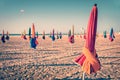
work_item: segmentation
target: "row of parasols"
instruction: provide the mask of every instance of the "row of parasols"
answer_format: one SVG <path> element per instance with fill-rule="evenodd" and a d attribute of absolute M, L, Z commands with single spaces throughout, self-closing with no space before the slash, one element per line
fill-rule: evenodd
<path fill-rule="evenodd" d="M 69 41 L 70 43 L 74 43 L 74 24 L 72 27 L 72 34 L 70 29 L 69 31 L 68 34 Z M 5 36 L 4 31 L 4 29 L 1 37 L 1 41 L 4 43 L 5 43 L 7 39 L 8 41 L 10 37 L 8 31 L 7 32 Z M 115 37 L 114 33 L 113 28 L 111 28 L 109 36 L 109 39 L 111 42 L 113 41 Z M 53 42 L 55 39 L 55 33 L 53 28 L 53 32 L 50 32 L 50 37 L 52 40 Z M 21 38 L 25 39 L 26 40 L 27 39 L 26 35 L 26 31 L 24 30 L 25 31 L 21 34 Z M 56 36 L 57 34 L 57 39 L 62 39 L 62 34 L 60 31 L 59 35 L 57 31 Z M 103 33 L 103 37 L 106 38 L 108 37 L 107 35 L 107 31 L 104 31 Z M 81 39 L 83 37 L 85 39 L 86 39 L 86 34 L 84 29 L 84 33 L 83 36 L 81 34 L 80 37 Z M 29 38 L 28 37 L 29 41 L 31 37 L 31 28 L 29 28 L 29 34 L 28 32 Z M 42 38 L 43 39 L 45 40 L 45 31 L 43 31 Z M 37 31 L 36 33 L 36 38 L 38 38 L 38 34 L 39 35 Z M 34 23 L 33 26 L 34 28 Z M 5 41 L 5 39 L 6 39 L 6 40 Z"/>
<path fill-rule="evenodd" d="M 30 41 L 30 45 L 32 49 L 33 47 L 35 50 L 38 43 L 38 39 L 37 41 L 38 37 L 38 31 L 36 35 L 35 31 L 35 27 L 33 23 L 32 25 L 32 28 L 29 28 L 29 30 L 28 37 L 29 35 L 28 40 Z M 51 41 L 55 41 L 55 35 L 54 28 L 52 33 L 50 33 L 50 38 L 53 40 Z M 59 36 L 57 32 L 57 39 L 62 39 L 62 33 L 60 31 Z M 24 30 L 24 34 L 21 35 L 21 38 L 25 39 L 26 41 L 26 38 L 27 40 L 26 35 Z M 43 31 L 42 38 L 43 39 L 45 40 L 45 31 Z M 31 34 L 31 32 L 32 32 L 32 33 Z"/>
<path fill-rule="evenodd" d="M 55 34 L 54 28 L 52 32 L 50 32 L 49 37 L 53 39 L 51 40 L 54 41 L 56 39 L 62 39 L 62 33 L 60 32 L 59 34 L 58 32 Z M 21 38 L 25 39 L 26 40 L 27 39 L 26 35 L 26 31 L 24 30 L 25 31 L 21 34 Z M 29 35 L 28 39 L 32 38 L 31 37 L 31 28 L 29 28 L 29 30 L 28 37 Z M 45 40 L 45 31 L 43 31 L 42 38 L 43 39 Z M 39 35 L 37 31 L 35 35 L 36 37 L 37 39 Z M 57 38 L 55 38 L 55 35 L 57 35 Z M 31 27 L 34 27 L 34 23 L 33 26 Z M 33 33 L 32 32 L 32 34 L 33 34 Z"/>

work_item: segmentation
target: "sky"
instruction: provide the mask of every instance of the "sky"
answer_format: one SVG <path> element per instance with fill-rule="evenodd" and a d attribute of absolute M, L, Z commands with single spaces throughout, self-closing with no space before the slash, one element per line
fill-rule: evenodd
<path fill-rule="evenodd" d="M 118 32 L 119 30 L 120 32 L 120 0 L 0 0 L 0 33 L 2 33 L 2 30 L 7 31 L 10 33 L 22 33 L 25 29 L 27 34 L 28 32 L 28 28 L 32 26 L 33 22 L 37 31 L 35 32 L 42 33 L 44 29 L 46 33 L 49 33 L 54 28 L 56 33 L 57 32 L 67 33 L 72 27 L 74 24 L 75 29 L 75 33 L 79 33 L 83 32 L 82 29 L 82 28 L 86 29 L 87 27 L 88 22 L 91 9 L 94 4 L 97 3 L 98 11 L 98 17 L 97 32 L 100 33 L 101 33 L 106 30 L 109 32 L 112 27 L 113 27 L 114 31 Z"/>

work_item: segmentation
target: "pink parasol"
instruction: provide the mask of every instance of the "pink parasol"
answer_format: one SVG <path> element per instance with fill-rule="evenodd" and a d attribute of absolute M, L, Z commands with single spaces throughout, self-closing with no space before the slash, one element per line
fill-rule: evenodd
<path fill-rule="evenodd" d="M 111 28 L 110 33 L 109 40 L 112 42 L 114 39 L 115 38 L 113 28 Z"/>
<path fill-rule="evenodd" d="M 98 16 L 97 8 L 96 4 L 95 4 L 92 9 L 89 20 L 87 28 L 86 40 L 85 47 L 83 49 L 83 54 L 82 54 L 77 58 L 76 58 L 75 62 L 76 62 L 82 66 L 82 70 L 86 73 L 88 74 L 95 73 L 99 70 L 100 70 L 100 63 L 97 56 L 95 49 L 95 41 L 96 37 L 97 23 L 97 14 Z"/>
<path fill-rule="evenodd" d="M 73 44 L 74 42 L 74 24 L 72 27 L 72 34 L 69 38 L 69 42 Z"/>

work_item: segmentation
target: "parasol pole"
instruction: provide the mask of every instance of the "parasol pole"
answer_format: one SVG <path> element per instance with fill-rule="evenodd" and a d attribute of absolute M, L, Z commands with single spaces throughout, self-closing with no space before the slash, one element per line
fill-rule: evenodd
<path fill-rule="evenodd" d="M 83 80 L 85 80 L 85 72 L 83 72 L 82 79 Z"/>
<path fill-rule="evenodd" d="M 72 35 L 74 36 L 74 24 L 72 27 Z M 73 45 L 72 44 L 75 42 L 71 43 L 71 53 L 73 52 Z M 74 37 L 73 38 L 74 41 Z"/>
<path fill-rule="evenodd" d="M 71 42 L 71 54 L 73 51 L 73 46 Z"/>

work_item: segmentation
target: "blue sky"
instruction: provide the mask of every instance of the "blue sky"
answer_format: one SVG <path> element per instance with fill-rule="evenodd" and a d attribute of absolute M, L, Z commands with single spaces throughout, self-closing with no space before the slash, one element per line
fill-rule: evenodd
<path fill-rule="evenodd" d="M 75 29 L 75 33 L 80 33 L 82 27 L 86 29 L 90 13 L 91 10 L 94 3 L 97 3 L 98 9 L 98 26 L 97 30 L 98 32 L 102 32 L 105 30 L 109 31 L 112 26 L 115 32 L 116 31 L 120 31 L 120 0 L 0 0 L 0 34 L 4 28 L 5 31 L 9 31 L 11 33 L 20 33 L 24 31 L 25 28 L 26 32 L 28 32 L 29 27 L 31 27 L 33 22 L 35 24 L 36 30 L 37 31 L 41 34 L 44 29 L 48 34 L 54 27 L 55 31 L 66 33 L 68 32 L 68 30 L 72 28 L 72 25 L 74 25 Z"/>

